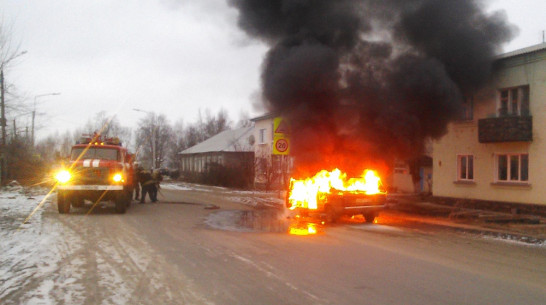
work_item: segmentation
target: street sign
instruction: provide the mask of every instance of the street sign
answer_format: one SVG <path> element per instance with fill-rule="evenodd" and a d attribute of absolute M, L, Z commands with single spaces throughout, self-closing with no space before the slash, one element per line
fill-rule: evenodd
<path fill-rule="evenodd" d="M 288 138 L 283 136 L 275 136 L 273 148 L 273 154 L 276 155 L 288 155 L 289 153 L 289 149 L 290 147 Z"/>
<path fill-rule="evenodd" d="M 290 146 L 289 139 L 290 127 L 286 119 L 282 117 L 275 117 L 273 123 L 274 140 L 273 147 L 273 155 L 289 155 Z"/>
<path fill-rule="evenodd" d="M 274 135 L 276 136 L 281 135 L 285 135 L 289 134 L 289 127 L 288 121 L 281 117 L 275 117 L 274 120 Z"/>

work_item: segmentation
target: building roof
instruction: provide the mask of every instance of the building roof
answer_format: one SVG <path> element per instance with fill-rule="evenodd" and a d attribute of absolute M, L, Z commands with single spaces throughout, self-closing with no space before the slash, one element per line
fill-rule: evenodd
<path fill-rule="evenodd" d="M 250 119 L 250 121 L 254 122 L 263 120 L 273 118 L 279 116 L 279 114 L 277 113 L 266 113 L 266 114 L 253 118 Z"/>
<path fill-rule="evenodd" d="M 232 130 L 226 130 L 206 140 L 179 153 L 180 154 L 192 154 L 212 152 L 254 152 L 253 143 L 253 134 L 254 126 L 249 127 L 244 127 Z"/>
<path fill-rule="evenodd" d="M 498 55 L 496 59 L 503 59 L 520 55 L 527 54 L 540 51 L 542 50 L 546 50 L 546 43 L 542 43 L 535 45 L 531 46 L 517 50 L 510 52 Z"/>

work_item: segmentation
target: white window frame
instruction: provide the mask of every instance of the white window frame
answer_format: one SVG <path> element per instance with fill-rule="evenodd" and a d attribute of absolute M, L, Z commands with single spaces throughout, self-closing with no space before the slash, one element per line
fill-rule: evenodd
<path fill-rule="evenodd" d="M 464 99 L 462 106 L 462 117 L 461 115 L 460 121 L 464 122 L 473 121 L 474 103 L 473 97 L 469 97 Z"/>
<path fill-rule="evenodd" d="M 273 141 L 273 140 L 275 137 L 275 133 L 274 122 L 272 122 L 270 126 L 271 126 L 271 131 L 270 133 L 272 141 Z"/>
<path fill-rule="evenodd" d="M 497 112 L 499 117 L 506 116 L 513 116 L 530 115 L 530 113 L 525 113 L 522 114 L 524 98 L 526 99 L 527 107 L 529 109 L 530 100 L 530 89 L 528 85 L 523 86 L 511 87 L 499 89 L 498 94 L 498 108 Z M 503 99 L 503 92 L 507 93 Z M 527 92 L 527 96 L 525 98 L 525 89 Z M 505 103 L 507 107 L 503 107 L 503 103 Z M 506 109 L 506 113 L 503 113 L 503 109 Z M 527 109 L 527 112 L 531 111 Z"/>
<path fill-rule="evenodd" d="M 394 171 L 392 171 L 396 174 L 406 174 L 409 172 L 407 163 L 400 160 L 395 160 L 394 163 Z"/>
<path fill-rule="evenodd" d="M 259 130 L 259 144 L 265 144 L 266 142 L 266 129 L 264 128 L 260 129 Z"/>
<path fill-rule="evenodd" d="M 495 156 L 495 181 L 503 183 L 529 183 L 529 153 L 496 153 Z M 502 156 L 506 156 L 506 180 L 501 180 L 499 170 L 500 172 L 499 162 L 499 158 Z M 512 175 L 511 162 L 513 156 L 518 158 L 517 172 L 518 171 L 517 179 L 512 179 Z M 522 156 L 527 156 L 527 180 L 522 180 Z"/>
<path fill-rule="evenodd" d="M 470 154 L 458 154 L 457 157 L 457 181 L 474 181 L 475 173 L 474 169 L 475 169 L 474 163 L 475 160 L 474 155 Z M 462 166 L 462 163 L 464 159 L 466 163 L 465 174 L 463 178 Z M 469 160 L 471 159 L 472 160 L 471 165 L 469 161 Z M 472 177 L 470 177 L 470 173 L 472 173 Z"/>

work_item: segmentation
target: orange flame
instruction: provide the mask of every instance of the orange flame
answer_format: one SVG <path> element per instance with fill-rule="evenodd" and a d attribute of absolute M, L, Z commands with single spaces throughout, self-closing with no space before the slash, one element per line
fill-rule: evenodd
<path fill-rule="evenodd" d="M 381 181 L 379 177 L 375 171 L 369 169 L 364 171 L 360 178 L 351 178 L 347 179 L 347 175 L 338 169 L 331 171 L 322 170 L 313 177 L 301 180 L 291 178 L 290 183 L 290 188 L 288 201 L 291 205 L 290 209 L 302 208 L 311 209 L 317 209 L 319 200 L 323 199 L 326 194 L 330 194 L 332 190 L 355 192 L 356 193 L 361 192 L 370 195 L 382 193 L 380 189 Z"/>
<path fill-rule="evenodd" d="M 305 225 L 301 225 L 301 224 L 294 225 L 289 228 L 289 234 L 296 235 L 313 235 L 318 233 L 317 226 L 316 224 L 312 223 L 306 223 Z"/>

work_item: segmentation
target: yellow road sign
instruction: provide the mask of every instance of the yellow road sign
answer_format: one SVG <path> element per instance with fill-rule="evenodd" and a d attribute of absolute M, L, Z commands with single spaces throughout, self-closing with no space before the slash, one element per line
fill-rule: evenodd
<path fill-rule="evenodd" d="M 280 135 L 285 135 L 289 134 L 289 129 L 290 127 L 287 121 L 282 117 L 275 117 L 274 120 L 274 134 L 275 136 Z"/>
<path fill-rule="evenodd" d="M 278 136 L 276 135 L 274 139 L 273 148 L 273 154 L 276 155 L 288 155 L 289 153 L 290 146 L 289 142 L 290 143 L 288 138 L 284 136 Z"/>

